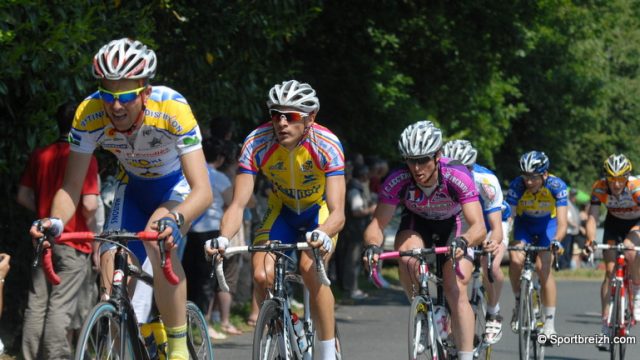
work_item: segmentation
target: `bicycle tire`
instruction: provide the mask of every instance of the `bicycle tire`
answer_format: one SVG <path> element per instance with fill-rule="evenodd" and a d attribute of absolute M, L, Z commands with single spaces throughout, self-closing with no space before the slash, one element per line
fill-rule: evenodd
<path fill-rule="evenodd" d="M 433 314 L 430 308 L 430 304 L 421 296 L 416 296 L 412 301 L 409 319 L 408 336 L 408 349 L 409 359 L 415 360 L 418 359 L 440 359 L 444 358 L 444 352 L 441 344 L 438 340 L 437 330 L 432 317 Z M 422 349 L 419 348 L 422 344 Z"/>
<path fill-rule="evenodd" d="M 122 354 L 126 354 L 125 358 L 136 358 L 131 341 L 130 335 L 124 334 L 129 341 L 123 345 L 125 348 L 121 350 L 121 344 L 117 343 L 123 330 L 120 326 L 120 314 L 113 304 L 106 302 L 99 302 L 90 312 L 81 330 L 76 347 L 75 356 L 75 360 L 96 359 L 103 359 L 103 360 L 123 358 Z"/>
<path fill-rule="evenodd" d="M 284 317 L 284 311 L 280 303 L 272 299 L 267 299 L 262 305 L 259 312 L 254 333 L 252 359 L 255 360 L 290 360 L 293 356 L 293 351 L 287 333 L 287 326 Z"/>
<path fill-rule="evenodd" d="M 624 351 L 622 348 L 621 344 L 617 343 L 614 341 L 616 337 L 620 336 L 621 322 L 624 320 L 621 307 L 621 293 L 622 289 L 619 285 L 615 285 L 612 305 L 609 310 L 612 315 L 611 318 L 612 319 L 610 327 L 610 342 L 609 346 L 610 358 L 612 360 L 620 360 L 624 359 Z"/>
<path fill-rule="evenodd" d="M 540 295 L 539 288 L 534 288 L 532 292 L 532 296 L 531 298 L 534 303 L 531 304 L 532 332 L 531 338 L 531 342 L 533 347 L 533 353 L 534 359 L 539 360 L 544 360 L 545 346 L 538 342 L 538 335 L 540 331 L 542 331 L 544 322 L 543 315 L 543 309 L 542 300 Z M 535 312 L 535 308 L 539 309 Z"/>
<path fill-rule="evenodd" d="M 474 312 L 475 321 L 474 330 L 474 341 L 473 343 L 474 349 L 481 345 L 483 341 L 486 328 L 486 313 L 487 313 L 485 297 L 482 293 L 482 287 L 478 293 L 475 297 L 471 302 L 472 308 Z"/>
<path fill-rule="evenodd" d="M 186 308 L 187 314 L 187 345 L 191 359 L 206 360 L 213 360 L 214 358 L 212 342 L 208 334 L 208 325 L 204 316 L 196 304 L 188 300 Z"/>
<path fill-rule="evenodd" d="M 530 294 L 529 289 L 531 285 L 529 280 L 522 280 L 520 288 L 520 297 L 518 319 L 519 354 L 520 356 L 520 360 L 529 360 L 532 354 L 531 337 L 532 323 L 532 308 L 530 302 Z"/>

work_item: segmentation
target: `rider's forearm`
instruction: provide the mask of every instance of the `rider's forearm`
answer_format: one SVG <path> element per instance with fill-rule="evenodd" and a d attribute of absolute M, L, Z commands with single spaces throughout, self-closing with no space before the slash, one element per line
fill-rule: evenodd
<path fill-rule="evenodd" d="M 172 210 L 181 213 L 184 217 L 185 223 L 189 224 L 195 220 L 209 207 L 213 200 L 213 195 L 210 186 L 194 186 L 189 194 L 182 203 L 179 204 Z"/>
<path fill-rule="evenodd" d="M 242 224 L 244 208 L 233 202 L 225 211 L 221 221 L 220 228 L 220 236 L 230 239 L 238 232 Z"/>
<path fill-rule="evenodd" d="M 327 219 L 323 224 L 319 225 L 317 229 L 324 232 L 331 237 L 333 237 L 339 233 L 344 226 L 345 222 L 344 212 L 332 211 Z"/>
<path fill-rule="evenodd" d="M 76 211 L 76 207 L 79 201 L 80 195 L 80 191 L 78 190 L 70 193 L 64 188 L 60 188 L 56 193 L 53 200 L 50 215 L 50 217 L 55 217 L 61 219 L 63 223 L 67 222 L 72 218 Z"/>

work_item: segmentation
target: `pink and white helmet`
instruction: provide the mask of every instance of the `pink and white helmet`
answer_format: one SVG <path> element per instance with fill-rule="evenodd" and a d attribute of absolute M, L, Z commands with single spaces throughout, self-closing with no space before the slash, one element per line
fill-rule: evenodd
<path fill-rule="evenodd" d="M 118 80 L 123 79 L 136 79 L 153 78 L 155 75 L 157 63 L 155 52 L 139 41 L 126 38 L 114 40 L 103 46 L 95 55 L 93 61 L 93 74 L 96 79 Z"/>

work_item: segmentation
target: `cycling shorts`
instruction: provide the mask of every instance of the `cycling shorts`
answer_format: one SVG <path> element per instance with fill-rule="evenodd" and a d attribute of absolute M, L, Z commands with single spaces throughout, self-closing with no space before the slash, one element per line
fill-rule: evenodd
<path fill-rule="evenodd" d="M 640 226 L 640 219 L 621 219 L 611 215 L 607 214 L 604 222 L 604 226 L 603 243 L 606 243 L 614 245 L 623 242 L 631 230 L 636 226 Z M 639 245 L 638 243 L 637 237 L 633 237 L 637 240 L 633 242 Z M 634 229 L 638 231 L 638 228 Z"/>
<path fill-rule="evenodd" d="M 469 227 L 462 214 L 447 219 L 439 220 L 428 220 L 406 209 L 402 211 L 401 220 L 396 235 L 405 230 L 410 230 L 416 232 L 422 237 L 425 247 L 442 246 L 447 246 L 457 237 L 461 235 Z M 472 246 L 467 248 L 467 253 L 464 257 L 473 262 L 474 252 Z M 441 256 L 437 256 L 446 260 L 449 256 Z"/>
<path fill-rule="evenodd" d="M 261 225 L 256 231 L 256 234 L 253 242 L 254 244 L 270 240 L 277 240 L 284 244 L 290 244 L 298 242 L 305 241 L 304 234 L 315 229 L 321 224 L 325 222 L 329 215 L 329 210 L 325 201 L 321 205 L 315 204 L 298 214 L 282 204 L 282 202 L 274 201 L 270 201 Z M 337 234 L 332 240 L 334 249 L 337 242 Z"/>
<path fill-rule="evenodd" d="M 549 246 L 556 235 L 557 225 L 557 218 L 552 218 L 547 221 L 532 221 L 522 217 L 516 217 L 514 223 L 514 240 L 523 242 L 537 246 Z"/>
<path fill-rule="evenodd" d="M 121 177 L 116 187 L 115 196 L 109 218 L 105 225 L 105 231 L 114 230 L 123 230 L 135 232 L 144 230 L 151 216 L 159 206 L 168 201 L 182 202 L 190 192 L 189 185 L 181 171 L 177 171 L 160 178 L 148 179 L 130 175 Z M 142 241 L 133 241 L 129 243 L 129 247 L 141 264 L 146 260 L 146 254 Z M 115 248 L 114 244 L 103 243 L 100 248 L 100 253 Z M 182 241 L 178 254 L 181 259 L 186 241 Z"/>

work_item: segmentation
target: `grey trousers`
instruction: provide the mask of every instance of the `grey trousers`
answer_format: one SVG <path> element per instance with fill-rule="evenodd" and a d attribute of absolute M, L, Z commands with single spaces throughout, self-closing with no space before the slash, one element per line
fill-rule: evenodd
<path fill-rule="evenodd" d="M 28 304 L 25 312 L 22 343 L 23 356 L 25 360 L 40 359 L 70 359 L 72 354 L 71 347 L 67 339 L 67 331 L 77 308 L 79 292 L 85 282 L 86 274 L 89 269 L 90 256 L 65 245 L 56 245 L 53 251 L 53 259 L 54 267 L 61 280 L 60 285 L 54 286 L 47 281 L 41 266 L 32 270 L 32 282 L 28 298 Z"/>

